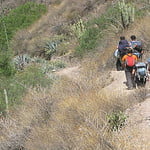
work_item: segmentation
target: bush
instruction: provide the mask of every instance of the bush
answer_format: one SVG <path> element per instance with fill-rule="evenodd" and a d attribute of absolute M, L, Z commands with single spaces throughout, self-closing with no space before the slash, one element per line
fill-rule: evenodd
<path fill-rule="evenodd" d="M 15 71 L 15 68 L 11 62 L 11 56 L 9 52 L 5 53 L 7 52 L 4 53 L 3 51 L 1 52 L 0 53 L 0 76 L 4 76 L 2 75 L 6 76 L 10 76 L 14 75 Z"/>
<path fill-rule="evenodd" d="M 23 71 L 19 72 L 16 73 L 15 76 L 7 77 L 0 77 L 0 83 L 1 81 L 0 88 L 0 112 L 4 112 L 6 106 L 5 102 L 4 89 L 6 89 L 8 96 L 8 101 L 9 106 L 12 106 L 16 104 L 20 104 L 21 102 L 21 97 L 23 97 L 26 92 L 29 88 L 29 87 L 33 87 L 33 88 L 38 86 L 39 87 L 49 87 L 52 85 L 53 81 L 53 79 L 47 77 L 38 66 L 37 66 L 31 65 L 33 66 L 30 66 Z"/>
<path fill-rule="evenodd" d="M 29 2 L 25 4 L 20 6 L 17 8 L 11 11 L 10 12 L 8 15 L 1 18 L 0 19 L 0 49 L 6 51 L 7 49 L 7 43 L 6 34 L 9 42 L 10 41 L 17 30 L 25 28 L 32 24 L 34 21 L 41 17 L 42 14 L 46 12 L 46 7 L 44 5 L 33 3 L 35 2 Z"/>
<path fill-rule="evenodd" d="M 121 112 L 114 112 L 111 114 L 106 117 L 108 117 L 109 129 L 112 131 L 117 131 L 122 128 L 125 123 L 125 122 L 127 118 L 124 113 L 120 111 Z"/>
<path fill-rule="evenodd" d="M 0 112 L 4 112 L 4 111 L 6 107 L 5 101 L 4 88 L 7 91 L 8 101 L 9 106 L 11 106 L 15 104 L 19 104 L 21 102 L 20 99 L 22 95 L 23 97 L 23 93 L 24 93 L 26 89 L 21 84 L 17 82 L 15 78 L 9 77 L 10 78 L 6 77 L 8 78 L 4 77 L 1 77 L 0 80 L 1 80 L 0 83 L 1 81 L 0 88 Z"/>
<path fill-rule="evenodd" d="M 52 80 L 48 78 L 47 79 L 45 75 L 42 71 L 38 66 L 32 65 L 30 66 L 29 66 L 26 68 L 25 69 L 23 72 L 20 72 L 17 74 L 16 75 L 18 82 L 25 86 L 26 87 L 34 87 L 38 86 L 47 87 L 51 85 L 52 84 Z"/>
<path fill-rule="evenodd" d="M 76 49 L 76 53 L 78 56 L 82 56 L 87 52 L 94 50 L 98 45 L 98 41 L 104 37 L 106 29 L 110 28 L 111 27 L 112 29 L 112 26 L 119 30 L 128 27 L 130 23 L 132 23 L 134 20 L 134 8 L 131 4 L 127 4 L 123 1 L 117 3 L 111 7 L 108 8 L 105 14 L 103 14 L 99 17 L 93 19 L 87 22 L 85 28 L 86 29 L 82 34 L 79 40 L 79 45 Z M 128 7 L 128 9 L 127 10 L 124 8 Z M 122 9 L 122 5 L 123 3 L 123 7 Z M 126 11 L 123 10 L 125 9 Z M 131 19 L 133 20 L 130 20 Z"/>
<path fill-rule="evenodd" d="M 84 53 L 85 53 L 95 48 L 97 44 L 97 40 L 98 36 L 97 32 L 99 32 L 99 30 L 95 28 L 91 28 L 87 30 L 86 30 L 84 34 L 83 33 L 83 37 L 82 35 L 79 42 L 79 45 L 76 49 L 76 54 L 77 56 L 81 56 L 82 57 Z"/>

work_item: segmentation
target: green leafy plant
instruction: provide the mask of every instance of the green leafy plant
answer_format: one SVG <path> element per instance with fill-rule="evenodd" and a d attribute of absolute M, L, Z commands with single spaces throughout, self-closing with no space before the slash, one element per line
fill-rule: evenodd
<path fill-rule="evenodd" d="M 50 39 L 46 42 L 45 43 L 43 48 L 44 48 L 43 50 L 44 56 L 46 60 L 51 60 L 51 58 L 55 53 L 56 55 L 56 53 L 61 55 L 64 51 L 65 54 L 65 50 L 61 50 L 64 48 L 64 43 L 66 43 L 66 37 L 62 35 L 58 35 L 60 36 L 56 36 L 51 39 Z M 59 50 L 60 48 L 60 52 Z"/>
<path fill-rule="evenodd" d="M 58 41 L 48 41 L 45 45 L 44 49 L 45 47 L 45 55 L 47 56 L 45 56 L 47 60 L 50 60 L 52 56 L 52 55 L 56 53 L 57 47 L 60 42 Z"/>
<path fill-rule="evenodd" d="M 114 112 L 111 114 L 107 116 L 109 127 L 110 130 L 113 131 L 117 131 L 123 127 L 127 118 L 127 117 L 123 112 L 119 111 L 120 112 Z"/>
<path fill-rule="evenodd" d="M 79 42 L 79 46 L 76 48 L 76 52 L 75 52 L 77 56 L 78 56 L 82 57 L 83 55 L 84 54 L 89 51 L 95 48 L 97 44 L 97 40 L 99 35 L 96 33 L 100 31 L 99 30 L 95 28 L 91 28 L 86 31 L 85 32 L 81 37 Z"/>

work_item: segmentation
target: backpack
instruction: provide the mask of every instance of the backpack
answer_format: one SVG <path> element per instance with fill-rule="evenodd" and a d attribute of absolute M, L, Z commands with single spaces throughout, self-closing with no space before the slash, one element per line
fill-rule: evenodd
<path fill-rule="evenodd" d="M 137 74 L 141 77 L 147 76 L 146 75 L 146 68 L 142 67 L 144 68 L 137 68 Z"/>
<path fill-rule="evenodd" d="M 133 67 L 135 65 L 135 61 L 136 62 L 134 57 L 132 56 L 134 55 L 127 55 L 126 62 L 126 66 L 131 67 Z"/>
<path fill-rule="evenodd" d="M 146 70 L 147 66 L 144 62 L 138 62 L 135 66 L 137 70 L 137 74 L 141 76 L 145 76 L 147 73 L 147 68 Z"/>
<path fill-rule="evenodd" d="M 131 41 L 131 45 L 133 49 L 141 53 L 141 52 L 143 48 L 142 47 L 142 43 L 139 41 Z"/>

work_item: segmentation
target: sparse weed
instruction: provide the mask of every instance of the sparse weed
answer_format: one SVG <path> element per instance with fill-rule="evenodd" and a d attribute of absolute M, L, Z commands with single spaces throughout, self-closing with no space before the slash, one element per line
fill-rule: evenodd
<path fill-rule="evenodd" d="M 82 19 L 78 19 L 80 20 L 78 22 L 73 24 L 72 26 L 71 24 L 71 28 L 74 34 L 79 41 L 80 39 L 80 38 L 84 33 L 86 30 L 85 26 Z"/>
<path fill-rule="evenodd" d="M 109 127 L 111 131 L 117 131 L 121 129 L 124 125 L 127 118 L 127 117 L 123 112 L 119 111 L 120 112 L 114 112 L 111 114 L 107 116 L 108 120 Z"/>

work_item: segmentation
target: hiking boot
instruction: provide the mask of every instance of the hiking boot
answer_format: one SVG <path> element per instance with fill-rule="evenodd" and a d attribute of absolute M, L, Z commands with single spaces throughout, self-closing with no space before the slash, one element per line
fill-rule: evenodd
<path fill-rule="evenodd" d="M 133 87 L 128 87 L 128 90 L 133 90 Z"/>

